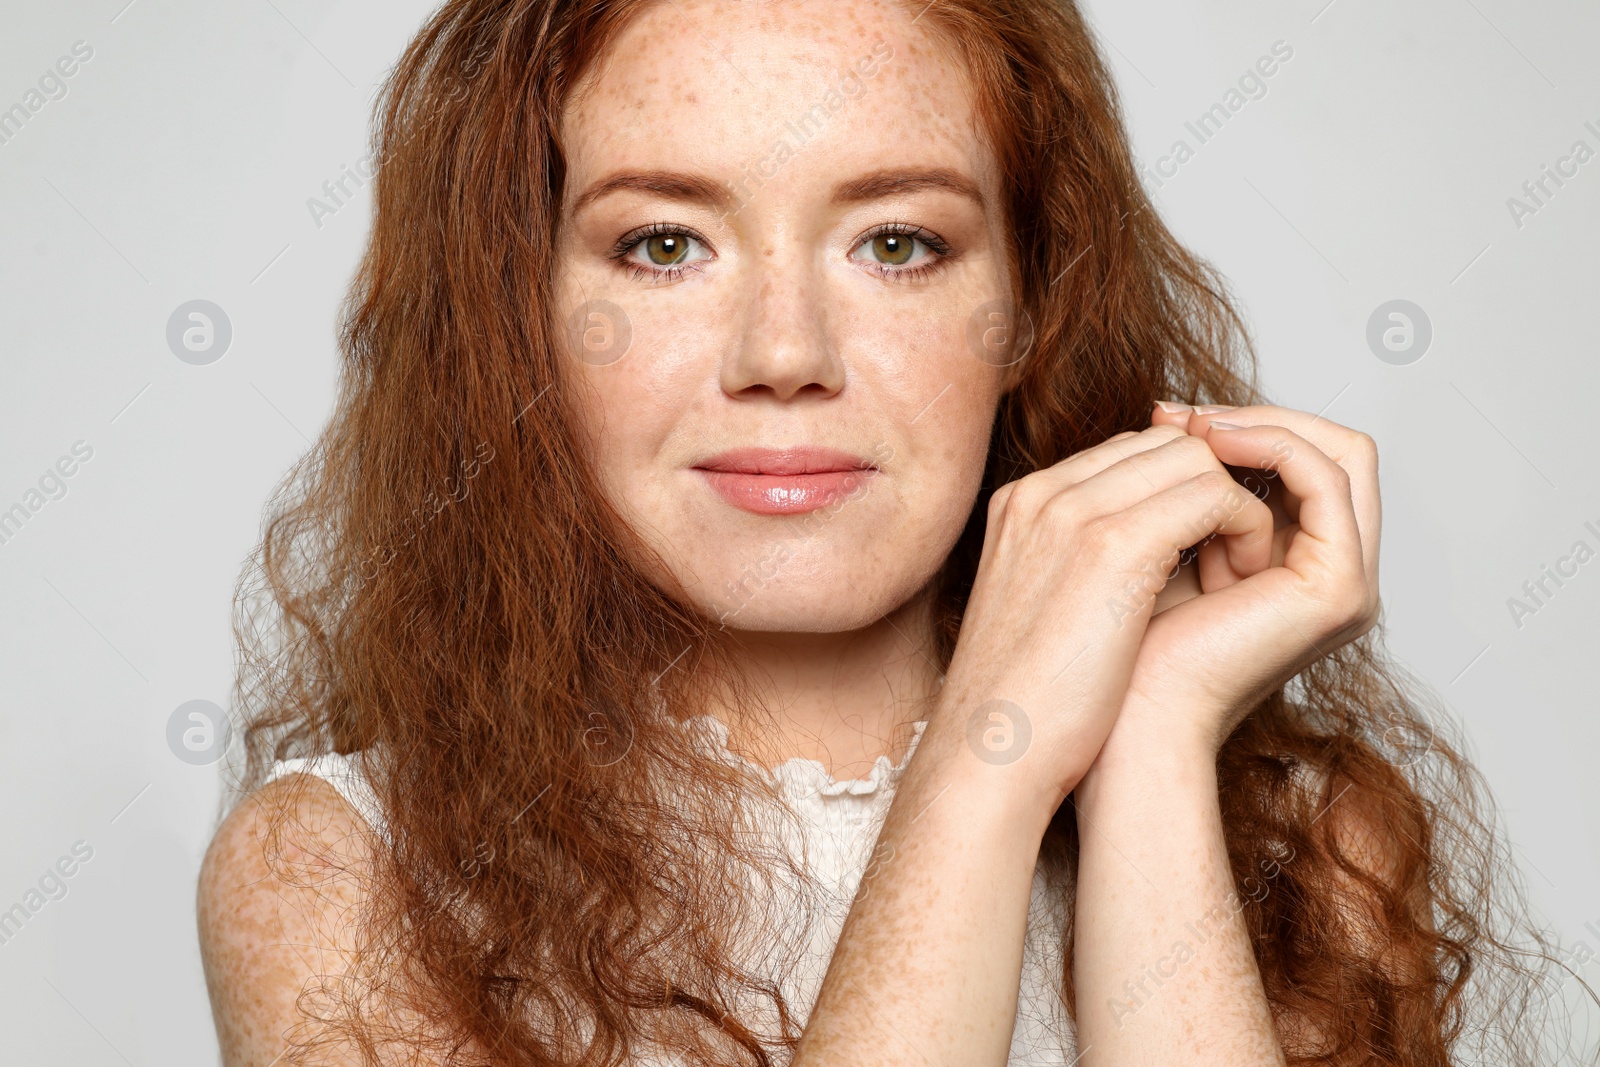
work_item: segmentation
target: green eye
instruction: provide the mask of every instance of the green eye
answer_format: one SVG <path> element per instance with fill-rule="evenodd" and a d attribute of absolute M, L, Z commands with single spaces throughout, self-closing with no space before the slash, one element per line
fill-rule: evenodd
<path fill-rule="evenodd" d="M 896 233 L 885 233 L 873 238 L 871 244 L 873 255 L 878 261 L 893 265 L 902 265 L 910 260 L 915 248 L 915 239 L 908 235 Z"/>
<path fill-rule="evenodd" d="M 673 264 L 682 260 L 688 252 L 689 243 L 685 234 L 665 233 L 651 236 L 645 241 L 645 252 L 653 264 L 664 266 Z"/>

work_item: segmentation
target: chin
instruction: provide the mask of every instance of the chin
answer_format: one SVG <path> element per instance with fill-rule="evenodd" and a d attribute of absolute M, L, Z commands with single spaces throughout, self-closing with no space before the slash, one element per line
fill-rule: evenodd
<path fill-rule="evenodd" d="M 692 599 L 697 610 L 730 629 L 757 632 L 833 633 L 864 629 L 911 600 L 937 569 L 937 563 L 895 573 L 878 562 L 858 560 L 852 565 L 784 568 L 766 575 L 748 568 L 735 572 L 721 573 L 698 587 Z"/>
<path fill-rule="evenodd" d="M 770 633 L 840 633 L 866 628 L 903 603 L 903 598 L 885 597 L 866 600 L 848 585 L 838 589 L 809 589 L 804 592 L 766 590 L 759 596 L 741 604 L 731 601 L 703 607 L 713 619 L 719 619 L 729 630 Z"/>
<path fill-rule="evenodd" d="M 964 524 L 950 519 L 932 525 L 893 511 L 878 513 L 859 512 L 811 537 L 775 536 L 768 530 L 755 537 L 741 524 L 721 525 L 709 522 L 660 522 L 654 528 L 670 532 L 659 543 L 667 573 L 658 575 L 658 583 L 678 600 L 728 630 L 771 633 L 840 633 L 868 628 L 915 597 L 937 573 Z"/>

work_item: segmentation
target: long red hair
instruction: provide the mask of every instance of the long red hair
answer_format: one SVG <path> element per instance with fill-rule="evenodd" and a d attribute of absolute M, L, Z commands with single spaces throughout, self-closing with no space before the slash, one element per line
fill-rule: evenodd
<path fill-rule="evenodd" d="M 448 0 L 408 48 L 380 100 L 373 233 L 341 316 L 342 381 L 336 415 L 272 500 L 264 539 L 240 586 L 240 702 L 248 721 L 245 790 L 259 784 L 274 759 L 325 751 L 383 753 L 370 767 L 391 835 L 380 850 L 365 967 L 322 989 L 306 1046 L 338 1037 L 376 1057 L 382 1043 L 442 1034 L 457 1063 L 473 1047 L 491 1064 L 613 1064 L 655 1039 L 701 1062 L 764 1063 L 795 1043 L 800 1029 L 778 986 L 790 959 L 749 966 L 739 950 L 779 921 L 776 887 L 801 871 L 749 819 L 764 787 L 700 749 L 663 708 L 698 709 L 714 686 L 737 683 L 712 623 L 647 581 L 644 549 L 601 495 L 569 418 L 550 282 L 565 170 L 557 120 L 572 89 L 644 0 Z M 1440 1066 L 1476 1052 L 1503 1064 L 1542 1057 L 1550 946 L 1530 927 L 1481 782 L 1412 685 L 1381 658 L 1377 630 L 1320 662 L 1258 708 L 1226 743 L 1218 760 L 1227 838 L 1267 993 L 1275 1008 L 1315 1024 L 1290 1047 L 1293 1059 Z M 1154 398 L 1242 404 L 1259 401 L 1248 338 L 1218 275 L 1178 244 L 1154 213 L 1136 177 L 1112 82 L 1079 11 L 1067 0 L 939 1 L 923 13 L 964 59 L 1005 177 L 1015 289 L 1037 332 L 1023 375 L 997 412 L 983 493 L 933 589 L 938 663 L 948 664 L 975 569 L 992 488 L 1146 422 Z M 1375 871 L 1319 816 L 1345 789 L 1390 832 L 1395 861 Z M 1045 837 L 1047 869 L 1069 895 L 1078 842 L 1069 801 Z M 372 1005 L 401 995 L 402 971 L 424 977 L 409 1033 L 383 1033 Z M 1378 903 L 1381 937 L 1360 936 L 1339 901 L 1355 885 Z"/>

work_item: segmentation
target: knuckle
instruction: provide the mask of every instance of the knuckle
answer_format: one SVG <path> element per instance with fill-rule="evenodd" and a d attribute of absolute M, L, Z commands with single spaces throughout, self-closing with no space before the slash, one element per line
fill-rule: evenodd
<path fill-rule="evenodd" d="M 1141 435 L 1153 440 L 1164 442 L 1169 442 L 1181 438 L 1191 437 L 1186 430 L 1180 427 L 1168 424 L 1162 424 L 1145 429 Z"/>
<path fill-rule="evenodd" d="M 988 516 L 991 522 L 1005 514 L 1009 506 L 1009 501 L 1017 482 L 1008 482 L 997 488 L 991 496 L 988 505 Z"/>
<path fill-rule="evenodd" d="M 1238 505 L 1241 487 L 1225 470 L 1213 468 L 1196 475 L 1194 481 L 1207 494 L 1222 498 Z"/>
<path fill-rule="evenodd" d="M 1356 632 L 1357 637 L 1365 636 L 1376 627 L 1379 617 L 1379 613 L 1375 606 L 1371 610 L 1364 612 L 1359 621 Z"/>
<path fill-rule="evenodd" d="M 1039 509 L 1040 519 L 1058 533 L 1069 535 L 1083 525 L 1081 505 L 1073 490 L 1069 489 L 1055 494 L 1041 505 Z"/>
<path fill-rule="evenodd" d="M 1184 434 L 1170 441 L 1162 447 L 1174 450 L 1185 458 L 1194 461 L 1215 465 L 1217 462 L 1209 444 L 1203 439 L 1193 435 Z"/>
<path fill-rule="evenodd" d="M 1361 628 L 1363 634 L 1371 630 L 1377 623 L 1381 614 L 1381 601 L 1376 584 L 1371 582 L 1363 581 L 1361 585 L 1360 603 L 1358 612 Z"/>
<path fill-rule="evenodd" d="M 1351 583 L 1346 589 L 1341 601 L 1344 618 L 1347 623 L 1358 623 L 1363 622 L 1369 613 L 1369 599 L 1366 592 L 1365 583 Z"/>
<path fill-rule="evenodd" d="M 1346 633 L 1357 636 L 1368 631 L 1376 620 L 1375 601 L 1369 596 L 1365 581 L 1356 581 L 1340 576 L 1332 593 L 1321 599 L 1324 608 L 1323 617 L 1323 629 L 1330 633 Z"/>
<path fill-rule="evenodd" d="M 1026 475 L 1011 484 L 1006 505 L 1006 515 L 1024 515 L 1036 513 L 1049 498 L 1049 489 L 1039 471 Z"/>
<path fill-rule="evenodd" d="M 1114 516 L 1102 515 L 1086 520 L 1079 525 L 1075 539 L 1078 550 L 1081 554 L 1103 559 L 1116 545 L 1123 540 L 1120 522 Z"/>
<path fill-rule="evenodd" d="M 1038 484 L 1036 480 L 1030 484 L 1027 476 L 1002 485 L 990 500 L 990 519 L 1008 527 L 1025 523 L 1034 510 Z"/>

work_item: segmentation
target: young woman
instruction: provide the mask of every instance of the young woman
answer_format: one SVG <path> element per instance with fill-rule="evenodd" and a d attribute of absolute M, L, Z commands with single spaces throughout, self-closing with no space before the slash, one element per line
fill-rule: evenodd
<path fill-rule="evenodd" d="M 222 822 L 200 879 L 200 934 L 226 1064 L 1179 1064 L 1532 1062 L 1549 1051 L 1537 1025 L 1564 990 L 1536 984 L 1544 942 L 1522 923 L 1475 775 L 1383 666 L 1377 652 L 1379 503 L 1374 442 L 1329 420 L 1259 402 L 1242 329 L 1211 269 L 1175 244 L 1140 190 L 1106 69 L 1070 2 L 449 0 L 393 73 L 380 117 L 373 238 L 347 306 L 340 408 L 270 523 L 242 618 L 249 794 Z"/>

